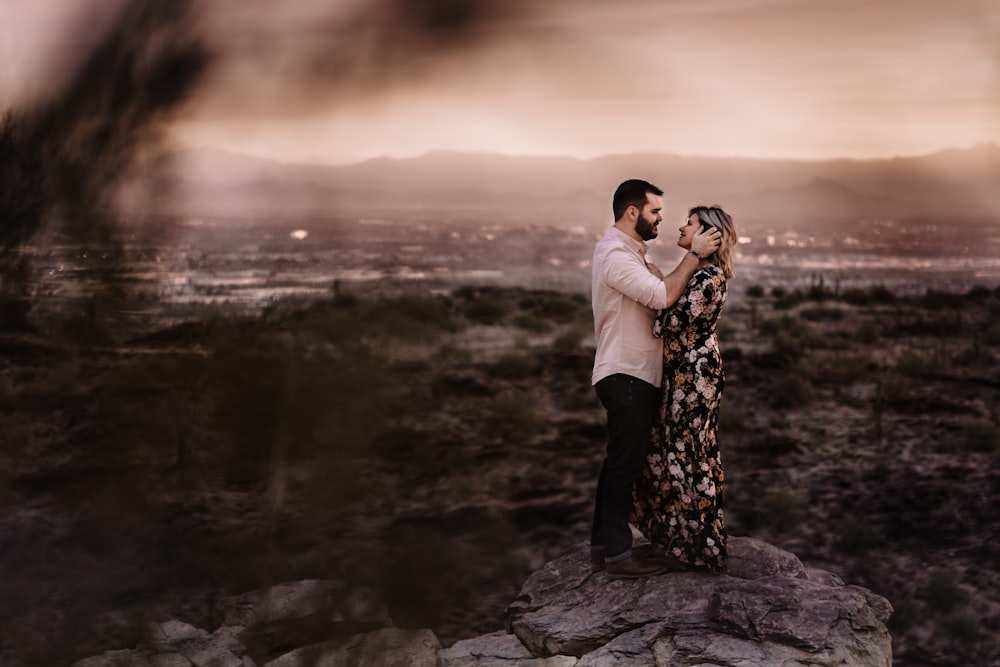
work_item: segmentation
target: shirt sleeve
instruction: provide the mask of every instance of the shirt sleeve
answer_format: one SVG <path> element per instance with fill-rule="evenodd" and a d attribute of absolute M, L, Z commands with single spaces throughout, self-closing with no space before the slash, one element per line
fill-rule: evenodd
<path fill-rule="evenodd" d="M 604 279 L 605 284 L 646 307 L 657 310 L 667 307 L 666 289 L 662 280 L 656 277 L 640 259 L 624 248 L 614 248 L 608 254 L 604 264 Z"/>

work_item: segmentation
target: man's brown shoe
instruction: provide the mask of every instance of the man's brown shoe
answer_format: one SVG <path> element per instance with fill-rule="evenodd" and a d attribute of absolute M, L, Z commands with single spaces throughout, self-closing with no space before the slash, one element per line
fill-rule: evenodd
<path fill-rule="evenodd" d="M 605 571 L 608 579 L 633 579 L 662 574 L 669 570 L 669 564 L 664 560 L 655 558 L 639 559 L 634 555 L 626 559 L 605 564 Z"/>
<path fill-rule="evenodd" d="M 590 550 L 590 558 L 593 572 L 605 571 L 605 553 L 604 549 Z M 652 544 L 644 543 L 634 547 L 632 556 L 641 560 L 656 556 Z"/>

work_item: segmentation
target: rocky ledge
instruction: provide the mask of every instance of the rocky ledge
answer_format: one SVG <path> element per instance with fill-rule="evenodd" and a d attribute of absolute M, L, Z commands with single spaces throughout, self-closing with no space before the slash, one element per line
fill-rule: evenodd
<path fill-rule="evenodd" d="M 211 667 L 320 667 L 338 665 L 394 667 L 609 667 L 613 666 L 780 667 L 891 667 L 891 640 L 885 624 L 893 610 L 887 600 L 861 587 L 845 585 L 834 573 L 805 568 L 794 555 L 750 538 L 732 538 L 727 574 L 673 573 L 635 581 L 611 581 L 602 573 L 592 573 L 584 543 L 530 576 L 506 613 L 506 630 L 459 642 L 443 649 L 432 631 L 396 629 L 382 604 L 366 590 L 331 581 L 295 582 L 225 600 L 220 610 L 224 623 L 212 633 L 174 620 L 150 625 L 148 640 L 134 650 L 113 651 L 78 662 L 73 667 L 124 667 L 157 665 Z"/>
<path fill-rule="evenodd" d="M 548 564 L 529 578 L 515 602 L 507 610 L 506 626 L 533 657 L 570 656 L 569 663 L 578 667 L 604 665 L 802 666 L 891 666 L 891 640 L 885 625 L 892 611 L 889 601 L 865 589 L 847 585 L 830 572 L 806 569 L 794 555 L 762 542 L 746 538 L 733 538 L 730 543 L 730 559 L 726 574 L 673 573 L 636 581 L 610 581 L 602 574 L 592 574 L 585 547 Z M 457 650 L 476 655 L 476 639 L 442 652 L 448 657 Z M 459 661 L 444 663 L 452 667 L 471 663 Z"/>

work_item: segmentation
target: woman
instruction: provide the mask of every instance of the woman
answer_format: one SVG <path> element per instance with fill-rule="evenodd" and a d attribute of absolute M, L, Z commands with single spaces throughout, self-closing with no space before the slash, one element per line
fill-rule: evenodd
<path fill-rule="evenodd" d="M 685 225 L 681 227 L 677 245 L 691 252 L 691 241 L 703 225 L 719 229 L 723 237 L 719 249 L 709 257 L 699 257 L 700 264 L 680 299 L 671 307 L 660 312 L 654 322 L 654 333 L 664 338 L 663 362 L 664 366 L 663 391 L 659 414 L 654 425 L 643 476 L 636 484 L 632 522 L 679 569 L 721 572 L 726 567 L 727 539 L 723 521 L 722 501 L 724 476 L 716 437 L 720 399 L 724 382 L 722 363 L 715 331 L 719 314 L 726 299 L 726 279 L 733 277 L 733 260 L 737 238 L 731 217 L 720 208 L 700 206 L 690 209 Z"/>

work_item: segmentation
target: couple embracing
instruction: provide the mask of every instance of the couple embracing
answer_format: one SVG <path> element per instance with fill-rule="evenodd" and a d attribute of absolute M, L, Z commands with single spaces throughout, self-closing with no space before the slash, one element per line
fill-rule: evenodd
<path fill-rule="evenodd" d="M 613 198 L 614 225 L 596 245 L 592 268 L 592 301 L 595 324 L 596 350 L 592 380 L 598 397 L 607 413 L 608 447 L 598 481 L 591 539 L 591 560 L 595 569 L 604 569 L 609 578 L 638 578 L 675 570 L 723 571 L 727 556 L 727 540 L 722 513 L 723 473 L 716 436 L 723 372 L 715 328 L 726 294 L 726 280 L 733 276 L 732 265 L 737 236 L 730 216 L 718 207 L 693 207 L 680 230 L 677 245 L 688 251 L 673 271 L 665 275 L 646 258 L 647 242 L 656 237 L 662 217 L 663 191 L 645 180 L 627 180 L 618 187 Z M 650 542 L 634 550 L 630 520 Z"/>

